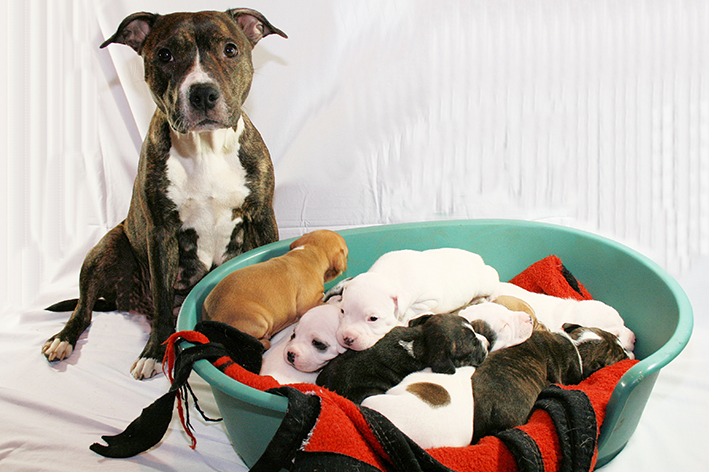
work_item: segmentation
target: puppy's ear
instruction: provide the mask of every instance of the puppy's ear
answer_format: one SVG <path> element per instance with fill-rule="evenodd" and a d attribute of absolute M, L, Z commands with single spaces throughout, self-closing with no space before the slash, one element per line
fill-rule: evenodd
<path fill-rule="evenodd" d="M 332 257 L 330 266 L 325 274 L 325 282 L 328 282 L 334 279 L 341 274 L 347 269 L 347 247 L 341 249 Z"/>
<path fill-rule="evenodd" d="M 395 294 L 392 294 L 392 298 L 394 302 L 395 306 L 395 315 L 398 321 L 402 321 L 408 309 L 411 305 L 411 296 L 406 292 L 402 290 Z"/>
<path fill-rule="evenodd" d="M 310 239 L 311 238 L 310 233 L 305 233 L 289 245 L 289 249 L 292 250 L 298 247 L 305 246 L 303 245 L 307 244 Z"/>
<path fill-rule="evenodd" d="M 496 332 L 492 328 L 489 323 L 480 319 L 471 321 L 471 326 L 476 334 L 483 336 L 487 339 L 488 343 L 488 351 L 493 347 L 498 337 Z"/>
<path fill-rule="evenodd" d="M 492 300 L 492 303 L 495 303 L 505 307 L 506 308 L 511 311 L 517 311 L 524 312 L 528 314 L 535 319 L 536 316 L 534 310 L 529 304 L 520 298 L 509 295 L 501 295 Z"/>
<path fill-rule="evenodd" d="M 124 44 L 129 46 L 135 50 L 138 54 L 142 53 L 143 45 L 153 26 L 159 15 L 145 12 L 139 12 L 128 16 L 122 21 L 115 34 L 100 45 L 100 48 L 104 48 L 110 44 L 115 43 Z"/>
<path fill-rule="evenodd" d="M 582 328 L 582 326 L 577 324 L 569 323 L 565 323 L 562 325 L 562 329 L 568 334 L 579 328 Z"/>
<path fill-rule="evenodd" d="M 430 365 L 432 372 L 436 373 L 451 374 L 455 373 L 456 368 L 452 360 L 440 350 L 439 353 L 433 357 L 430 361 Z"/>
<path fill-rule="evenodd" d="M 409 321 L 408 325 L 409 327 L 413 327 L 418 326 L 423 324 L 434 315 L 432 314 L 426 314 L 416 317 Z"/>

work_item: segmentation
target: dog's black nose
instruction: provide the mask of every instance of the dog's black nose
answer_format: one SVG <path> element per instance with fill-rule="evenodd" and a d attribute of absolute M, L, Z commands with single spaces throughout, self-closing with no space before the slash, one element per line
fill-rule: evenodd
<path fill-rule="evenodd" d="M 196 109 L 206 112 L 214 108 L 216 105 L 220 97 L 220 92 L 214 85 L 208 84 L 195 84 L 190 87 L 189 100 L 192 106 Z"/>
<path fill-rule="evenodd" d="M 295 360 L 295 353 L 291 351 L 288 351 L 287 354 L 287 359 L 289 363 L 293 364 Z"/>
<path fill-rule="evenodd" d="M 352 345 L 354 341 L 352 338 L 347 337 L 343 339 L 343 341 L 348 347 Z"/>

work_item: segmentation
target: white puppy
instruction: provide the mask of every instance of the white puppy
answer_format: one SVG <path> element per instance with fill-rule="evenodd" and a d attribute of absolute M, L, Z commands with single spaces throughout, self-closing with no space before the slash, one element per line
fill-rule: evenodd
<path fill-rule="evenodd" d="M 549 330 L 557 332 L 563 331 L 562 326 L 565 323 L 577 324 L 582 326 L 598 328 L 611 333 L 618 337 L 625 350 L 632 356 L 635 342 L 635 334 L 625 326 L 622 318 L 616 310 L 602 302 L 595 300 L 585 300 L 581 301 L 550 296 L 531 292 L 509 283 L 500 283 L 496 292 L 491 298 L 501 295 L 510 295 L 521 299 L 528 303 L 533 309 L 538 321 L 545 325 Z"/>
<path fill-rule="evenodd" d="M 261 375 L 271 375 L 282 384 L 293 383 L 314 383 L 319 370 L 329 361 L 346 350 L 337 342 L 336 333 L 339 322 L 340 307 L 334 302 L 317 306 L 307 311 L 297 323 L 281 331 L 271 341 L 273 346 L 264 353 L 261 371 Z"/>
<path fill-rule="evenodd" d="M 534 323 L 532 317 L 529 313 L 522 311 L 518 311 L 512 310 L 502 304 L 491 302 L 485 302 L 472 305 L 460 311 L 458 314 L 472 323 L 476 320 L 480 320 L 486 323 L 491 331 L 494 333 L 494 341 L 491 343 L 490 352 L 522 343 L 530 337 L 534 328 Z"/>
<path fill-rule="evenodd" d="M 472 439 L 474 407 L 471 378 L 475 370 L 475 366 L 457 367 L 455 374 L 437 374 L 428 369 L 410 374 L 394 387 L 388 390 L 386 394 L 370 396 L 363 401 L 361 405 L 376 410 L 385 416 L 399 429 L 424 449 L 439 447 L 460 447 L 469 445 Z"/>
<path fill-rule="evenodd" d="M 294 332 L 295 323 L 282 330 L 272 337 L 270 341 L 271 345 L 269 349 L 264 352 L 263 357 L 260 375 L 270 375 L 280 383 L 284 385 L 291 383 L 313 383 L 317 377 L 317 373 L 306 373 L 297 370 L 285 360 L 285 347 Z"/>
<path fill-rule="evenodd" d="M 344 346 L 359 351 L 370 347 L 395 326 L 405 326 L 412 317 L 424 313 L 446 313 L 462 307 L 477 298 L 490 296 L 496 289 L 500 281 L 497 271 L 484 263 L 479 255 L 465 250 L 452 248 L 443 248 L 423 251 L 403 250 L 386 253 L 377 260 L 368 271 L 344 282 L 341 302 L 342 314 L 337 334 L 339 342 Z"/>
<path fill-rule="evenodd" d="M 339 344 L 336 336 L 336 332 L 339 325 L 340 308 L 335 301 L 314 307 L 304 314 L 296 325 L 293 334 L 287 344 L 284 353 L 286 361 L 300 371 L 305 372 L 316 372 L 323 368 L 327 363 L 338 355 L 344 353 L 346 349 Z"/>

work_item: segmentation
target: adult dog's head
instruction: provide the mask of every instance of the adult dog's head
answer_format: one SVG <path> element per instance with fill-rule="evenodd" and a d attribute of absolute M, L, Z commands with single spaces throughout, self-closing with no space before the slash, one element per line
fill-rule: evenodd
<path fill-rule="evenodd" d="M 274 27 L 258 12 L 248 9 L 232 9 L 225 12 L 208 11 L 193 13 L 175 13 L 164 15 L 141 12 L 133 14 L 125 18 L 114 35 L 100 46 L 116 43 L 128 45 L 143 57 L 145 77 L 154 100 L 176 132 L 203 131 L 235 127 L 241 115 L 241 107 L 250 89 L 253 72 L 251 53 L 253 46 L 263 37 L 274 33 L 286 38 L 286 34 Z"/>

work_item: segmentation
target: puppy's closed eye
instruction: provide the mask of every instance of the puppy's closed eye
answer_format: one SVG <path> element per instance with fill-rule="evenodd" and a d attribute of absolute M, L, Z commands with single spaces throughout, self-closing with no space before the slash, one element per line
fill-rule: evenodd
<path fill-rule="evenodd" d="M 312 344 L 317 350 L 322 351 L 326 351 L 328 348 L 328 346 L 324 343 L 316 339 L 312 339 Z"/>

